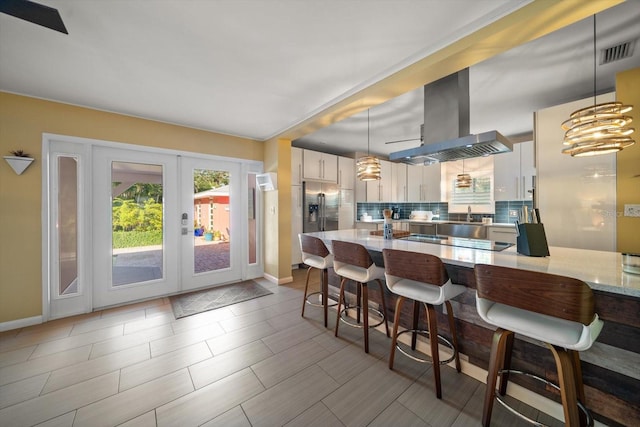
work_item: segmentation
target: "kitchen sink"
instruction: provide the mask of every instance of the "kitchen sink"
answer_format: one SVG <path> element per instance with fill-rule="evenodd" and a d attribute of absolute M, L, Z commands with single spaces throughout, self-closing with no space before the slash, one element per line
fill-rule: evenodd
<path fill-rule="evenodd" d="M 476 239 L 486 239 L 487 235 L 487 229 L 482 224 L 460 223 L 422 223 L 418 224 L 412 223 L 410 226 L 410 232 L 415 234 L 430 235 L 438 235 Z"/>
<path fill-rule="evenodd" d="M 461 237 L 453 237 L 441 235 L 433 235 L 411 234 L 412 235 L 400 238 L 402 240 L 406 240 L 418 242 L 435 244 L 475 249 L 494 251 L 501 251 L 514 245 L 510 243 L 495 242 L 487 240 Z"/>
<path fill-rule="evenodd" d="M 439 223 L 437 226 L 437 234 L 455 237 L 460 237 L 476 239 L 486 239 L 487 235 L 487 228 L 480 224 L 472 224 L 468 223 L 464 224 L 460 223 Z"/>

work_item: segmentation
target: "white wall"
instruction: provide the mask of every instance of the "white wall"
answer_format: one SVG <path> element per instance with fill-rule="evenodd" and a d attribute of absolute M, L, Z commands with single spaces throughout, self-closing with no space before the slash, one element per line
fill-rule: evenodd
<path fill-rule="evenodd" d="M 537 205 L 540 209 L 549 246 L 556 246 L 608 251 L 616 251 L 616 154 L 576 158 L 560 152 L 566 147 L 562 144 L 564 133 L 560 126 L 574 110 L 593 105 L 593 97 L 537 111 L 536 117 L 536 139 L 538 182 L 536 191 Z M 597 104 L 615 100 L 615 93 L 597 96 Z"/>

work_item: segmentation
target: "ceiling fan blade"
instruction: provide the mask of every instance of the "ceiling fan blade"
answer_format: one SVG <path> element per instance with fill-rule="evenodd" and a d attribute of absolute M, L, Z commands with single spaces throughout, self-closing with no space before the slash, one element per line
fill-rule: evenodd
<path fill-rule="evenodd" d="M 388 141 L 384 143 L 386 144 L 391 144 L 403 142 L 416 141 L 420 141 L 423 139 L 419 138 L 412 138 L 410 139 L 398 140 L 392 141 Z"/>
<path fill-rule="evenodd" d="M 53 8 L 26 0 L 0 0 L 0 12 L 46 27 L 65 34 L 69 34 L 57 9 Z"/>

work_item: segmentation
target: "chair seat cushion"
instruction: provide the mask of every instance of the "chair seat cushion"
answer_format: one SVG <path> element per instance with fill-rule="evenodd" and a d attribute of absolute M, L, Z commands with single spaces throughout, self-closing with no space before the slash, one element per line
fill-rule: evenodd
<path fill-rule="evenodd" d="M 307 265 L 319 269 L 325 269 L 331 267 L 333 264 L 333 255 L 330 254 L 323 258 L 319 256 L 305 253 L 303 253 L 302 258 L 303 262 Z"/>
<path fill-rule="evenodd" d="M 335 261 L 334 266 L 335 273 L 340 276 L 358 282 L 365 283 L 376 279 L 384 278 L 384 268 L 378 266 L 373 264 L 367 269 L 344 263 Z"/>
<path fill-rule="evenodd" d="M 540 341 L 572 350 L 583 351 L 589 349 L 601 331 L 603 323 L 596 314 L 590 325 L 570 321 L 513 307 L 508 305 L 497 303 L 477 297 L 477 308 L 480 315 L 487 323 Z"/>
<path fill-rule="evenodd" d="M 459 295 L 467 290 L 465 286 L 454 284 L 449 280 L 442 286 L 433 285 L 404 278 L 399 278 L 386 273 L 386 283 L 388 288 L 392 293 L 418 301 L 434 305 L 438 305 Z"/>

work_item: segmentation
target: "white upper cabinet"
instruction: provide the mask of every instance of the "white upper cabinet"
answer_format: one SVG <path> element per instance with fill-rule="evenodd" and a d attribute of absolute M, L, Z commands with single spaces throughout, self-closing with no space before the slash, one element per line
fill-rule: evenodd
<path fill-rule="evenodd" d="M 304 179 L 322 181 L 326 182 L 337 183 L 338 171 L 338 165 L 337 156 L 335 155 L 308 150 L 304 150 L 303 157 L 303 175 Z"/>
<path fill-rule="evenodd" d="M 382 160 L 380 160 L 381 168 L 381 179 L 376 181 L 367 181 L 366 186 L 367 202 L 392 202 L 392 173 L 391 162 Z"/>
<path fill-rule="evenodd" d="M 403 163 L 391 163 L 392 189 L 391 202 L 407 202 L 407 165 Z"/>
<path fill-rule="evenodd" d="M 303 176 L 302 173 L 302 167 L 303 151 L 301 148 L 291 147 L 291 185 L 302 185 Z"/>
<path fill-rule="evenodd" d="M 441 165 L 439 163 L 427 166 L 421 166 L 407 165 L 407 202 L 439 202 L 441 199 L 440 182 L 441 178 Z"/>
<path fill-rule="evenodd" d="M 355 189 L 355 160 L 351 158 L 343 157 L 339 156 L 338 159 L 338 184 L 340 189 Z"/>
<path fill-rule="evenodd" d="M 533 141 L 514 144 L 513 152 L 494 155 L 494 199 L 497 201 L 520 200 L 532 200 L 532 191 L 536 174 L 534 155 L 534 145 Z"/>

